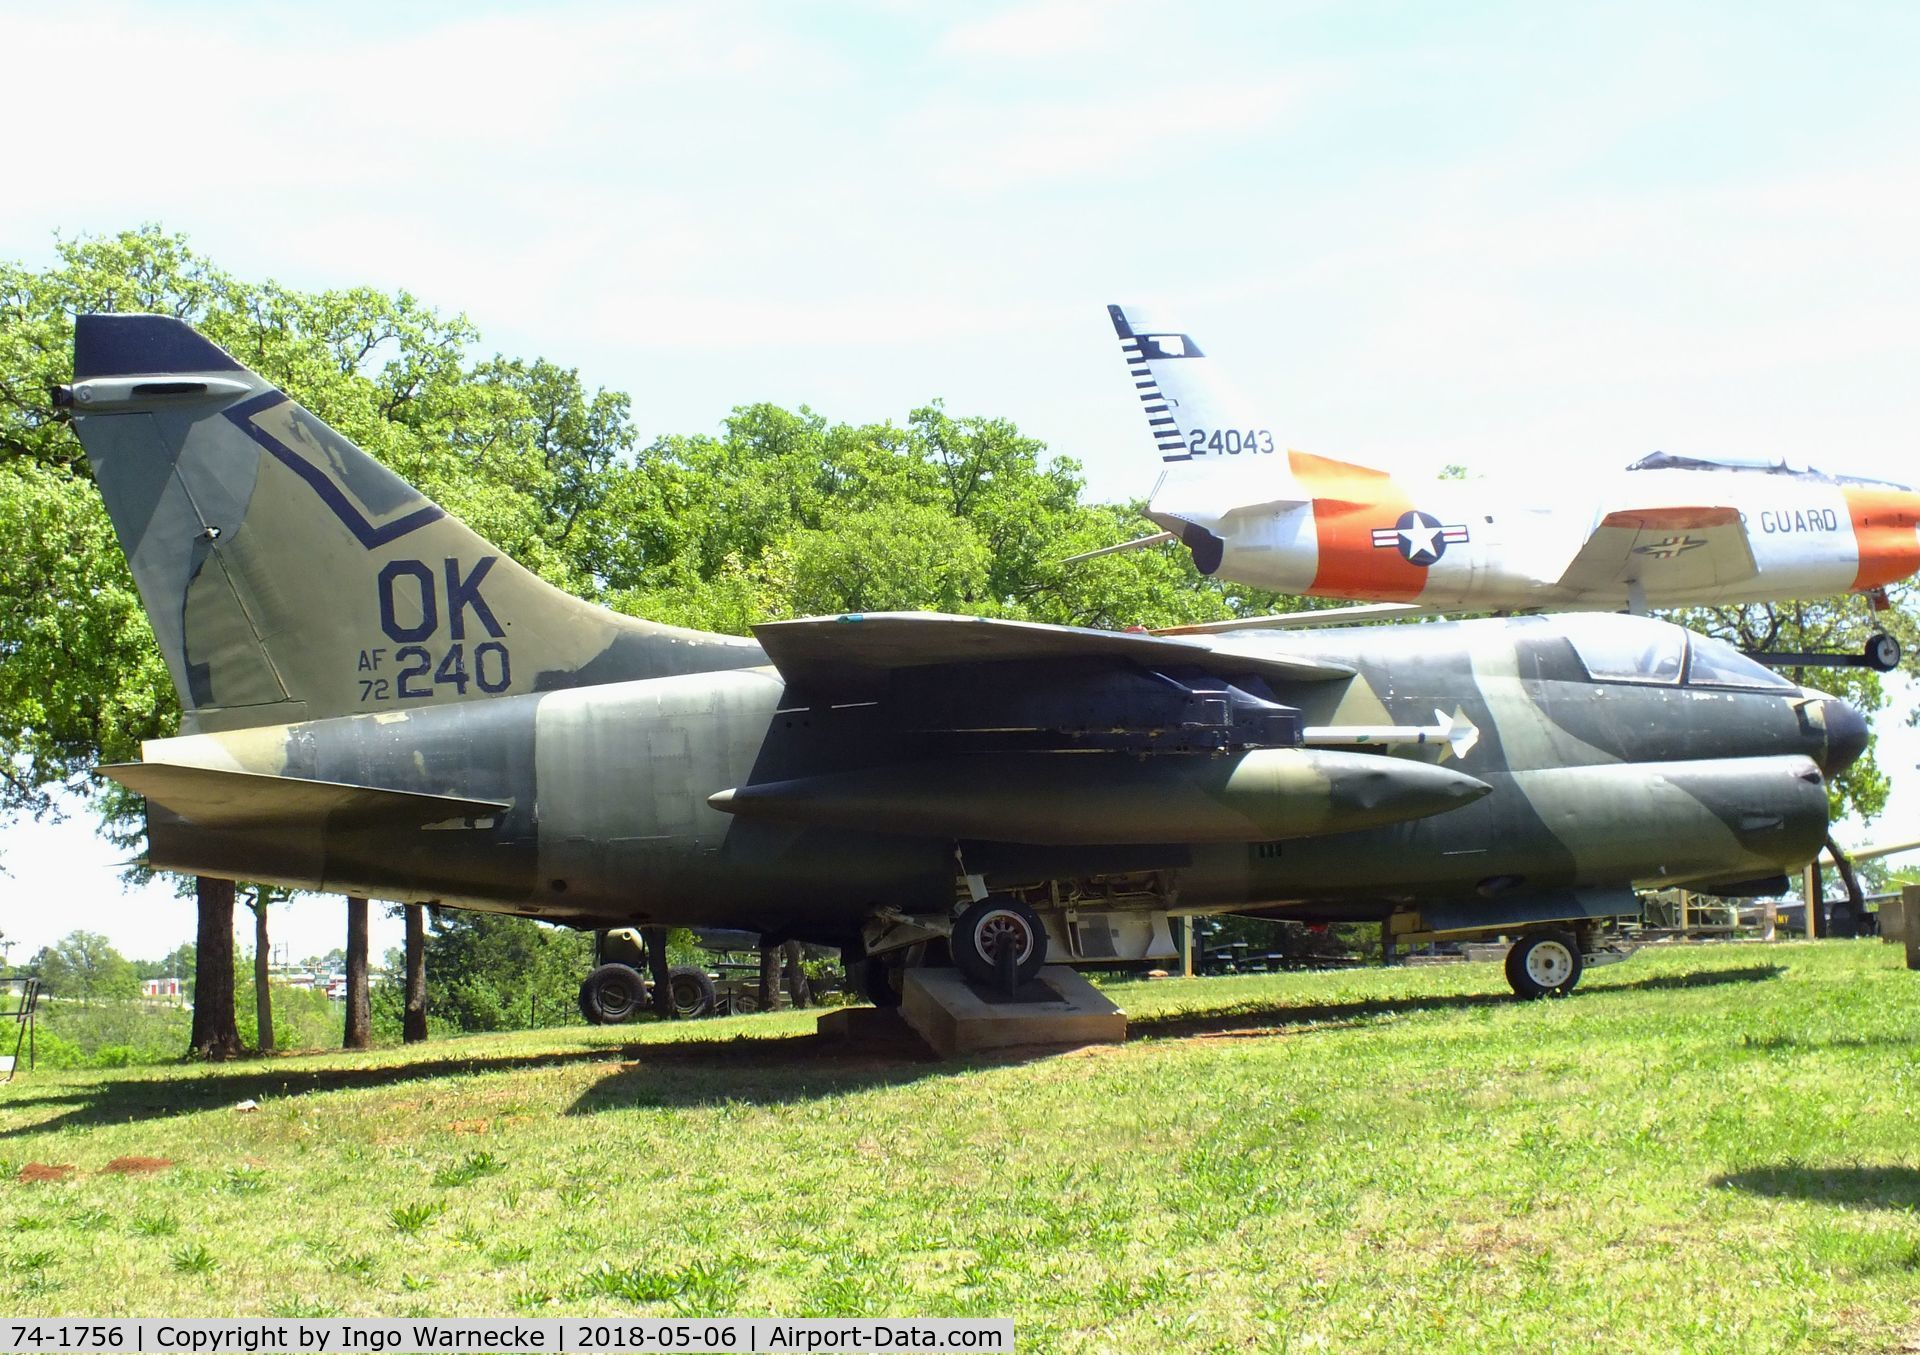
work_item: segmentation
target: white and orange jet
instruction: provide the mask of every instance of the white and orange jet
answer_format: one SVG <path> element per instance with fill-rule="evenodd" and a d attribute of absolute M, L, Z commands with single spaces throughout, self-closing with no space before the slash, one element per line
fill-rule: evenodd
<path fill-rule="evenodd" d="M 1617 473 L 1564 486 L 1405 478 L 1382 469 L 1287 449 L 1269 396 L 1245 397 L 1221 380 L 1194 337 L 1115 304 L 1108 309 L 1163 469 L 1146 512 L 1165 532 L 1091 555 L 1178 539 L 1190 549 L 1200 572 L 1268 590 L 1371 604 L 1267 619 L 1265 624 L 1324 624 L 1328 619 L 1477 610 L 1627 610 L 1827 597 L 1855 591 L 1884 608 L 1884 588 L 1920 570 L 1920 494 L 1905 486 L 1762 461 L 1705 460 L 1656 453 Z M 1899 645 L 1877 634 L 1858 663 L 1885 669 L 1899 662 Z"/>

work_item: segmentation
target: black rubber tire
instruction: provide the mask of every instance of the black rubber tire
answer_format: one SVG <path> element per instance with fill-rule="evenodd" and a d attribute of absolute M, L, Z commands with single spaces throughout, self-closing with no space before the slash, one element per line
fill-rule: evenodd
<path fill-rule="evenodd" d="M 1584 967 L 1578 939 L 1570 932 L 1558 928 L 1528 933 L 1513 944 L 1506 958 L 1506 977 L 1515 994 L 1523 1000 L 1565 996 L 1577 985 Z"/>
<path fill-rule="evenodd" d="M 599 1025 L 621 1024 L 630 1020 L 649 1005 L 647 982 L 640 972 L 628 965 L 614 963 L 600 966 L 591 972 L 583 982 L 579 994 L 579 1006 L 588 1023 Z"/>
<path fill-rule="evenodd" d="M 990 896 L 969 906 L 955 923 L 949 943 L 954 964 L 964 978 L 975 984 L 988 985 L 1000 982 L 998 958 L 1001 945 L 1014 946 L 1016 982 L 1023 984 L 1034 977 L 1047 962 L 1048 936 L 1038 913 L 1021 900 L 1006 896 Z"/>
<path fill-rule="evenodd" d="M 1863 658 L 1870 669 L 1881 672 L 1893 671 L 1899 665 L 1902 655 L 1902 647 L 1896 638 L 1885 633 L 1876 633 L 1867 640 L 1863 652 Z"/>
<path fill-rule="evenodd" d="M 899 1008 L 903 999 L 903 987 L 907 956 L 903 949 L 866 957 L 860 964 L 860 980 L 863 993 L 875 1007 L 890 1010 Z"/>
<path fill-rule="evenodd" d="M 716 991 L 711 975 L 694 966 L 681 966 L 672 968 L 669 977 L 669 989 L 673 1000 L 674 1016 L 678 1019 L 694 1019 L 711 1015 L 716 1007 Z"/>
<path fill-rule="evenodd" d="M 757 1013 L 760 1009 L 757 993 L 742 987 L 732 993 L 728 1000 L 729 1015 L 740 1015 Z"/>

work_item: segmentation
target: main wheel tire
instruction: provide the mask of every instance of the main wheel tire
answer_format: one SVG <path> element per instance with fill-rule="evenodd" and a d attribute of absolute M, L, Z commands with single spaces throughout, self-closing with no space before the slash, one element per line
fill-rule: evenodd
<path fill-rule="evenodd" d="M 904 949 L 867 957 L 860 963 L 860 980 L 863 993 L 875 1007 L 890 1010 L 899 1008 L 903 1000 L 906 957 Z"/>
<path fill-rule="evenodd" d="M 624 964 L 613 963 L 601 966 L 590 973 L 582 983 L 579 994 L 580 1009 L 587 1022 L 598 1025 L 620 1024 L 630 1020 L 648 1006 L 648 987 L 645 979 L 636 969 Z"/>
<path fill-rule="evenodd" d="M 1555 929 L 1531 933 L 1522 937 L 1509 951 L 1506 962 L 1506 976 L 1516 995 L 1524 1000 L 1564 996 L 1577 984 L 1584 967 L 1579 942 L 1571 932 Z"/>
<path fill-rule="evenodd" d="M 1875 633 L 1868 640 L 1862 653 L 1867 666 L 1875 671 L 1889 672 L 1898 667 L 1902 656 L 1902 647 L 1896 638 L 1885 633 Z"/>
<path fill-rule="evenodd" d="M 956 922 L 949 942 L 953 960 L 963 977 L 976 984 L 987 985 L 1000 981 L 1000 955 L 1010 947 L 1014 957 L 1016 983 L 1024 983 L 1034 977 L 1047 961 L 1048 936 L 1038 913 L 1025 903 L 1011 897 L 991 896 L 969 906 Z"/>
<path fill-rule="evenodd" d="M 674 1016 L 679 1019 L 694 1019 L 712 1014 L 715 1010 L 716 992 L 712 978 L 704 971 L 692 965 L 672 968 L 669 977 L 669 990 L 672 997 Z"/>

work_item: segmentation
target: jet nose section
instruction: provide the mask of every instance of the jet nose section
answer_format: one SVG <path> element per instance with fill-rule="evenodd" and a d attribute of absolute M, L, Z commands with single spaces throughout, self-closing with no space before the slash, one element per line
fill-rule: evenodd
<path fill-rule="evenodd" d="M 1818 760 L 1823 771 L 1831 778 L 1846 771 L 1863 753 L 1869 740 L 1868 725 L 1861 713 L 1846 702 L 1834 697 L 1823 697 L 1819 703 L 1825 734 L 1825 755 Z"/>

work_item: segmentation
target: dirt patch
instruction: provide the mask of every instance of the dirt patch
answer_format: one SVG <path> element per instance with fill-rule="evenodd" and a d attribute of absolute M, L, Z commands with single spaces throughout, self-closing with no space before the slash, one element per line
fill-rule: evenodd
<path fill-rule="evenodd" d="M 73 1164 L 50 1164 L 35 1162 L 26 1163 L 19 1171 L 18 1180 L 22 1183 L 26 1184 L 62 1182 L 73 1178 L 76 1169 Z"/>
<path fill-rule="evenodd" d="M 174 1165 L 174 1160 L 158 1157 L 136 1156 L 122 1156 L 109 1161 L 99 1170 L 104 1174 L 136 1174 L 155 1173 L 169 1169 Z"/>
<path fill-rule="evenodd" d="M 447 1126 L 448 1131 L 456 1135 L 485 1135 L 491 1131 L 491 1119 L 483 1118 L 451 1121 Z"/>

